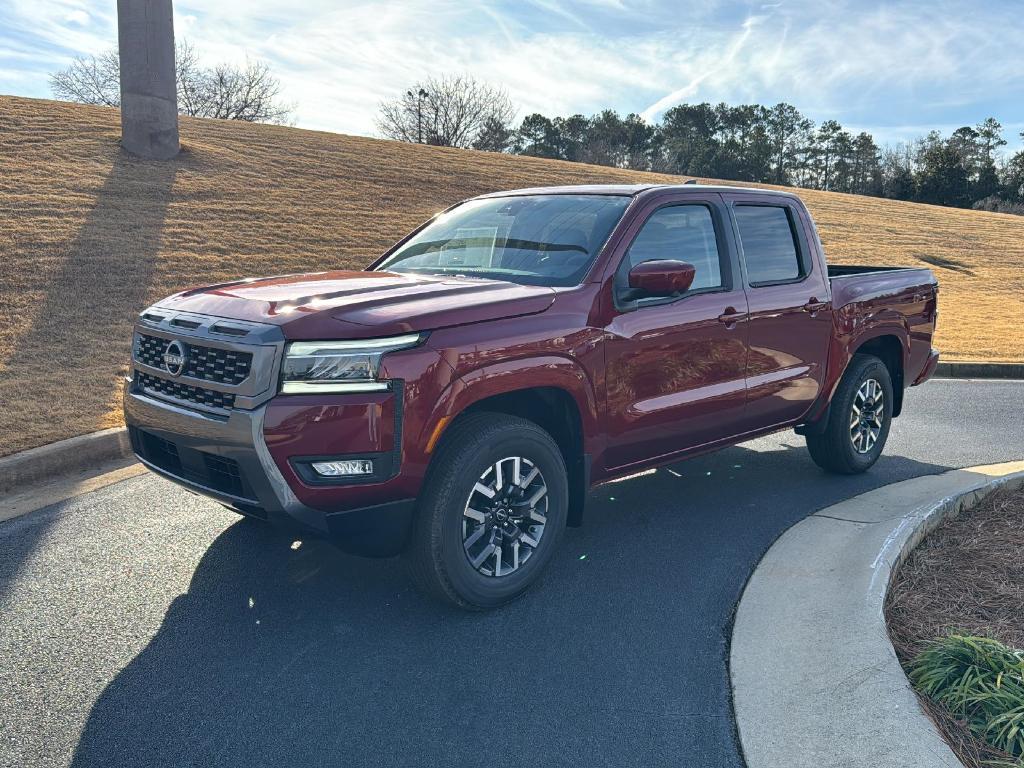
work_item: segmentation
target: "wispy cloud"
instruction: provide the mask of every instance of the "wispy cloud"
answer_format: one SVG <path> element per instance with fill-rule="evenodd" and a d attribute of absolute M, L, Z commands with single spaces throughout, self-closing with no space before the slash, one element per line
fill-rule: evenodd
<path fill-rule="evenodd" d="M 590 27 L 580 14 L 571 9 L 570 5 L 559 0 L 527 0 L 527 2 L 544 13 L 553 14 L 572 23 L 574 25 L 586 30 L 590 30 Z"/>
<path fill-rule="evenodd" d="M 726 72 L 734 67 L 738 56 L 749 39 L 756 24 L 761 21 L 761 17 L 750 16 L 743 21 L 740 31 L 728 45 L 724 55 L 713 52 L 715 60 L 705 64 L 705 68 L 702 73 L 692 78 L 687 85 L 666 95 L 641 112 L 641 116 L 648 121 L 653 120 L 670 107 L 697 96 L 701 83 L 717 73 Z"/>
<path fill-rule="evenodd" d="M 756 0 L 476 0 L 395 0 L 391 2 L 251 0 L 176 0 L 176 29 L 207 60 L 267 59 L 281 78 L 288 99 L 298 102 L 298 125 L 371 135 L 378 103 L 397 94 L 420 78 L 447 72 L 468 72 L 507 89 L 523 115 L 536 111 L 551 114 L 589 113 L 608 107 L 656 120 L 664 110 L 684 100 L 773 103 L 786 100 L 817 120 L 832 117 L 891 138 L 903 137 L 901 126 L 966 124 L 992 114 L 1007 124 L 1024 123 L 1024 52 L 1024 14 L 1013 13 L 1006 3 L 941 0 L 790 0 L 763 2 Z M 7 0 L 0 5 L 0 91 L 47 96 L 46 75 L 78 55 L 101 51 L 117 42 L 113 3 L 108 0 Z"/>

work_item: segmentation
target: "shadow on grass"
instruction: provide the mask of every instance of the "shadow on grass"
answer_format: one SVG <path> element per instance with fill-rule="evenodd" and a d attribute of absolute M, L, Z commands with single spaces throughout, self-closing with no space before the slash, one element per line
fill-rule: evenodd
<path fill-rule="evenodd" d="M 92 208 L 50 283 L 30 329 L 19 340 L 0 377 L 0 401 L 7 403 L 0 420 L 0 433 L 38 435 L 45 441 L 97 429 L 113 403 L 119 383 L 116 375 L 128 363 L 131 321 L 145 303 L 158 258 L 166 214 L 180 160 L 166 163 L 139 160 L 119 151 Z"/>
<path fill-rule="evenodd" d="M 132 321 L 145 302 L 157 263 L 166 213 L 180 160 L 166 163 L 138 160 L 118 149 L 111 168 L 81 229 L 69 246 L 66 257 L 49 284 L 46 296 L 37 308 L 31 329 L 20 338 L 0 375 L 0 434 L 22 448 L 99 429 L 119 390 L 118 374 L 129 361 Z M 19 561 L 31 554 L 32 546 L 4 553 L 5 578 L 0 581 L 0 598 L 17 571 Z M 44 534 L 54 517 L 50 515 L 29 527 L 36 539 Z"/>
<path fill-rule="evenodd" d="M 970 276 L 974 276 L 976 272 L 967 264 L 958 260 L 933 254 L 918 254 L 917 257 L 921 260 L 933 266 L 960 272 Z"/>
<path fill-rule="evenodd" d="M 944 471 L 947 467 L 885 456 L 874 473 L 852 478 L 829 477 L 813 466 L 802 447 L 759 451 L 738 447 L 594 490 L 583 529 L 569 529 L 539 588 L 511 605 L 489 614 L 465 614 L 424 599 L 412 590 L 399 563 L 345 557 L 325 543 L 307 541 L 295 548 L 290 537 L 246 520 L 227 528 L 204 553 L 186 593 L 174 599 L 150 644 L 113 679 L 92 707 L 73 761 L 74 766 L 218 765 L 227 766 L 290 765 L 491 765 L 693 765 L 736 768 L 742 764 L 734 739 L 726 660 L 732 611 L 751 569 L 778 534 L 813 510 L 897 479 Z"/>

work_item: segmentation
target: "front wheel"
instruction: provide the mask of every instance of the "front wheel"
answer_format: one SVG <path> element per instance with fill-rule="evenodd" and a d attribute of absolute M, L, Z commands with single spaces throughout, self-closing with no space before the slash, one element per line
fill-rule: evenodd
<path fill-rule="evenodd" d="M 843 474 L 855 474 L 864 472 L 876 462 L 884 447 L 891 425 L 893 399 L 893 389 L 890 375 L 885 363 L 873 356 L 858 353 L 853 358 L 834 396 L 825 430 L 820 434 L 806 436 L 807 447 L 813 460 L 826 471 Z"/>
<path fill-rule="evenodd" d="M 436 455 L 418 506 L 416 524 L 406 556 L 412 576 L 422 590 L 468 610 L 495 608 L 516 598 L 534 583 L 552 555 L 565 528 L 568 505 L 567 471 L 560 449 L 548 433 L 529 420 L 498 413 L 476 413 L 461 418 L 452 426 Z"/>

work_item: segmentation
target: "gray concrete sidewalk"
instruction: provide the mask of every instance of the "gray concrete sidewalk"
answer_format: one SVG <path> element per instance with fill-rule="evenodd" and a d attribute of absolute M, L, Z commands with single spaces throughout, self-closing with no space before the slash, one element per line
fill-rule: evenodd
<path fill-rule="evenodd" d="M 755 570 L 738 605 L 732 639 L 730 668 L 736 719 L 745 760 L 749 768 L 862 768 L 957 768 L 961 765 L 918 704 L 889 641 L 882 610 L 892 571 L 934 525 L 1004 484 L 1024 485 L 1024 461 L 947 472 L 892 484 L 825 509 L 793 526 L 777 540 Z"/>

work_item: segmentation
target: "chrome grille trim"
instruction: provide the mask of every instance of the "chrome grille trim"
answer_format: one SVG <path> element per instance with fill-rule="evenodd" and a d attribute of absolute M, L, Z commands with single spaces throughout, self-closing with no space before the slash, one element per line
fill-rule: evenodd
<path fill-rule="evenodd" d="M 212 410 L 225 412 L 234 406 L 235 396 L 231 394 L 194 386 L 178 381 L 167 378 L 162 378 L 137 370 L 135 381 L 138 388 L 149 394 L 192 406 L 204 406 Z"/>
<path fill-rule="evenodd" d="M 279 326 L 176 311 L 162 306 L 148 308 L 139 317 L 134 334 L 131 378 L 132 390 L 194 410 L 224 416 L 232 409 L 253 409 L 275 395 L 285 339 Z M 172 341 L 177 341 L 187 351 L 185 366 L 180 375 L 174 376 L 164 364 L 163 353 Z M 218 327 L 231 329 L 228 334 L 214 329 Z"/>
<path fill-rule="evenodd" d="M 193 343 L 183 338 L 177 340 L 184 345 L 187 358 L 184 370 L 180 376 L 236 386 L 245 381 L 251 370 L 253 356 L 252 352 L 211 347 Z M 136 337 L 135 359 L 151 368 L 159 370 L 163 368 L 163 354 L 169 342 L 166 338 L 145 333 L 139 333 Z"/>

